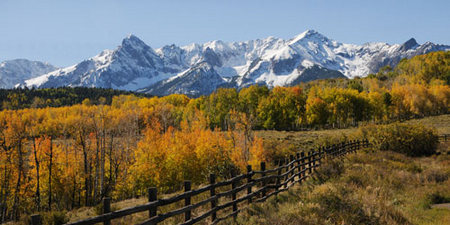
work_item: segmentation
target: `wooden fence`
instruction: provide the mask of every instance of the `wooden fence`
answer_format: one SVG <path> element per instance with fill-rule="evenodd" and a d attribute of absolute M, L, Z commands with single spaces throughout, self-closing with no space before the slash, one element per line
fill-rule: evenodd
<path fill-rule="evenodd" d="M 442 134 L 444 135 L 439 135 L 439 141 L 441 142 L 445 142 L 450 141 L 450 135 L 448 134 Z"/>
<path fill-rule="evenodd" d="M 191 224 L 210 218 L 210 224 L 216 224 L 223 220 L 232 217 L 236 217 L 238 213 L 246 208 L 237 209 L 239 205 L 248 205 L 254 202 L 259 202 L 264 201 L 271 196 L 287 190 L 296 183 L 300 183 L 309 177 L 323 161 L 326 158 L 340 157 L 346 154 L 354 152 L 362 147 L 367 147 L 369 144 L 367 140 L 360 141 L 355 139 L 354 141 L 344 142 L 335 145 L 319 148 L 315 151 L 297 153 L 296 156 L 291 155 L 288 160 L 281 160 L 275 164 L 275 168 L 266 170 L 266 162 L 261 162 L 259 171 L 252 170 L 251 166 L 247 166 L 247 173 L 234 176 L 231 179 L 220 182 L 216 182 L 216 175 L 210 174 L 209 184 L 200 188 L 192 190 L 190 181 L 184 181 L 184 193 L 168 198 L 157 199 L 157 188 L 148 188 L 148 203 L 141 205 L 111 212 L 111 199 L 107 197 L 103 199 L 103 214 L 95 217 L 71 223 L 69 225 L 89 225 L 99 223 L 107 225 L 111 225 L 111 220 L 141 212 L 148 211 L 149 219 L 140 224 L 144 225 L 160 223 L 167 219 L 175 216 L 184 214 L 184 222 L 180 223 L 184 225 Z M 167 206 L 184 200 L 184 206 L 168 212 L 158 213 L 158 207 Z M 200 215 L 193 216 L 192 211 L 197 208 L 206 206 L 210 205 L 209 209 Z M 191 201 L 193 197 L 209 192 L 208 197 L 195 203 Z M 32 225 L 41 225 L 41 215 L 32 215 Z M 219 205 L 219 199 L 225 200 L 231 196 L 231 199 Z M 224 188 L 229 188 L 231 185 L 231 189 L 223 191 Z M 219 187 L 223 192 L 218 192 Z"/>

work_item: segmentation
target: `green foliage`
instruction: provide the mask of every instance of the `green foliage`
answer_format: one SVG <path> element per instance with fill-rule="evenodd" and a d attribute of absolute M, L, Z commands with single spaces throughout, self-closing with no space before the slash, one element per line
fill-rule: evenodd
<path fill-rule="evenodd" d="M 268 86 L 262 86 L 254 85 L 247 88 L 242 89 L 239 93 L 239 106 L 238 110 L 241 112 L 245 113 L 250 120 L 254 122 L 253 127 L 261 128 L 259 127 L 261 127 L 258 121 L 257 122 L 258 116 L 258 108 L 261 101 L 269 95 L 270 91 L 267 87 Z"/>
<path fill-rule="evenodd" d="M 378 73 L 374 74 L 370 74 L 367 78 L 375 78 L 381 81 L 389 83 L 395 80 L 403 79 L 405 76 L 409 80 L 416 82 L 422 82 L 429 83 L 434 80 L 443 80 L 448 86 L 450 83 L 450 52 L 437 51 L 439 52 L 432 52 L 427 54 L 415 56 L 410 59 L 405 58 L 401 60 L 395 68 L 387 66 L 381 68 Z"/>
<path fill-rule="evenodd" d="M 361 80 L 356 78 L 354 79 L 350 81 L 349 80 L 348 88 L 356 90 L 359 92 L 362 92 L 363 90 L 362 82 L 360 81 Z"/>
<path fill-rule="evenodd" d="M 394 123 L 395 124 L 383 125 L 370 125 L 359 129 L 363 138 L 367 138 L 374 148 L 380 150 L 385 151 L 389 150 L 405 154 L 409 156 L 424 156 L 434 154 L 436 151 L 438 143 L 438 137 L 435 131 L 420 125 L 413 125 Z"/>
<path fill-rule="evenodd" d="M 69 218 L 67 216 L 65 211 L 49 211 L 51 212 L 46 212 L 42 214 L 42 219 L 43 224 L 48 225 L 61 225 L 66 223 L 69 222 Z"/>
<path fill-rule="evenodd" d="M 0 89 L 0 109 L 13 109 L 34 108 L 55 107 L 68 106 L 82 103 L 83 100 L 88 99 L 95 104 L 111 104 L 113 96 L 132 94 L 139 96 L 144 96 L 149 97 L 149 95 L 118 90 L 98 88 L 76 87 L 60 87 L 60 88 L 32 89 L 24 88 L 26 89 Z"/>
<path fill-rule="evenodd" d="M 268 97 L 262 99 L 258 107 L 258 115 L 262 124 L 265 129 L 292 130 L 296 128 L 300 123 L 302 121 L 306 98 L 302 91 L 299 87 L 290 88 L 280 87 L 275 87 L 270 93 Z"/>
<path fill-rule="evenodd" d="M 220 88 L 210 95 L 205 100 L 205 110 L 206 115 L 209 119 L 210 123 L 210 126 L 212 129 L 217 127 L 223 130 L 228 130 L 232 125 L 230 119 L 230 111 L 236 110 L 238 101 L 238 93 L 236 89 L 228 89 Z"/>
<path fill-rule="evenodd" d="M 427 199 L 425 199 L 429 202 L 430 206 L 432 204 L 436 204 L 449 203 L 450 201 L 450 196 L 444 194 L 439 192 L 434 192 L 432 193 L 427 195 Z"/>
<path fill-rule="evenodd" d="M 396 67 L 394 71 L 396 74 L 400 75 L 404 74 L 408 76 L 412 76 L 419 80 L 422 80 L 428 83 L 434 79 L 444 80 L 449 86 L 450 82 L 450 51 L 440 52 L 433 52 L 423 55 L 419 55 L 412 58 L 408 60 L 402 60 Z"/>

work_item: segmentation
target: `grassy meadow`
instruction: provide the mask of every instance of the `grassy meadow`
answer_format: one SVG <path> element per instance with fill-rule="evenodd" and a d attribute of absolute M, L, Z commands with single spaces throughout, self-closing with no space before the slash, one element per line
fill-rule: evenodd
<path fill-rule="evenodd" d="M 450 224 L 450 208 L 438 204 L 450 202 L 450 165 L 449 142 L 440 143 L 437 150 L 438 154 L 426 157 L 409 157 L 396 152 L 371 149 L 330 161 L 320 168 L 314 178 L 288 191 L 268 200 L 264 203 L 252 205 L 244 214 L 240 214 L 236 222 L 229 220 L 228 224 L 376 224 Z M 273 146 L 284 146 L 289 145 L 305 148 L 310 148 L 316 145 L 330 140 L 354 136 L 357 129 L 343 129 L 341 130 L 328 130 L 301 132 L 279 132 L 265 131 L 257 133 L 263 138 L 271 141 Z M 443 115 L 406 121 L 405 124 L 418 124 L 435 129 L 438 134 L 450 134 L 450 115 Z"/>

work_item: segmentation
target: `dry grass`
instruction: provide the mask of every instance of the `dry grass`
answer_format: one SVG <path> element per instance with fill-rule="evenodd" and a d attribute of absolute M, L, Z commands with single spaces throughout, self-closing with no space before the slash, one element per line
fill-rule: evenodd
<path fill-rule="evenodd" d="M 431 127 L 435 129 L 436 129 L 439 134 L 450 134 L 450 114 L 446 114 L 448 115 L 443 115 L 426 117 L 421 119 L 415 119 L 406 121 L 403 123 L 412 124 L 421 124 L 425 126 Z"/>
<path fill-rule="evenodd" d="M 450 210 L 444 209 L 431 208 L 432 204 L 439 200 L 450 200 L 450 156 L 446 155 L 422 158 L 411 158 L 394 152 L 364 152 L 346 157 L 348 160 L 336 160 L 332 163 L 319 169 L 318 175 L 312 180 L 264 203 L 252 206 L 246 213 L 239 216 L 236 224 L 450 224 Z"/>
<path fill-rule="evenodd" d="M 352 139 L 357 136 L 358 128 L 349 128 L 345 129 L 334 129 L 326 130 L 289 132 L 291 131 L 274 131 L 270 130 L 264 131 L 256 131 L 256 136 L 263 138 L 265 147 L 268 151 L 273 160 L 275 160 L 279 157 L 284 157 L 302 150 L 308 151 L 322 145 L 339 142 L 340 141 Z M 411 124 L 419 124 L 430 128 L 434 128 L 439 134 L 450 134 L 450 115 L 441 115 L 439 116 L 435 116 L 418 119 L 409 120 L 402 123 Z M 448 152 L 448 144 L 444 148 L 444 152 Z"/>

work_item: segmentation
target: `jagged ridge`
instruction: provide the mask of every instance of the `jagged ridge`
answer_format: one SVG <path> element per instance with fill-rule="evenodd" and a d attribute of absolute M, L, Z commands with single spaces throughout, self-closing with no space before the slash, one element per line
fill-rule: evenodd
<path fill-rule="evenodd" d="M 16 84 L 24 82 L 24 81 L 58 69 L 56 67 L 47 63 L 36 61 L 32 61 L 25 59 L 17 59 L 5 61 L 0 63 L 0 88 L 9 89 L 13 88 Z"/>
<path fill-rule="evenodd" d="M 403 44 L 369 43 L 362 45 L 345 44 L 332 40 L 313 30 L 308 30 L 289 40 L 271 37 L 262 40 L 258 39 L 249 41 L 227 43 L 220 41 L 214 41 L 201 44 L 193 44 L 181 47 L 170 45 L 155 50 L 135 36 L 130 35 L 123 40 L 121 45 L 115 50 L 105 50 L 100 54 L 71 67 L 61 69 L 24 82 L 22 86 L 50 87 L 65 86 L 82 86 L 112 88 L 128 90 L 136 90 L 158 95 L 165 95 L 173 93 L 181 93 L 193 96 L 207 94 L 222 86 L 241 88 L 256 83 L 270 86 L 286 86 L 314 79 L 320 79 L 345 76 L 351 78 L 377 72 L 380 67 L 387 65 L 395 66 L 403 58 L 426 53 L 432 51 L 449 50 L 450 46 L 438 45 L 428 42 L 420 46 L 414 39 L 409 40 Z"/>

